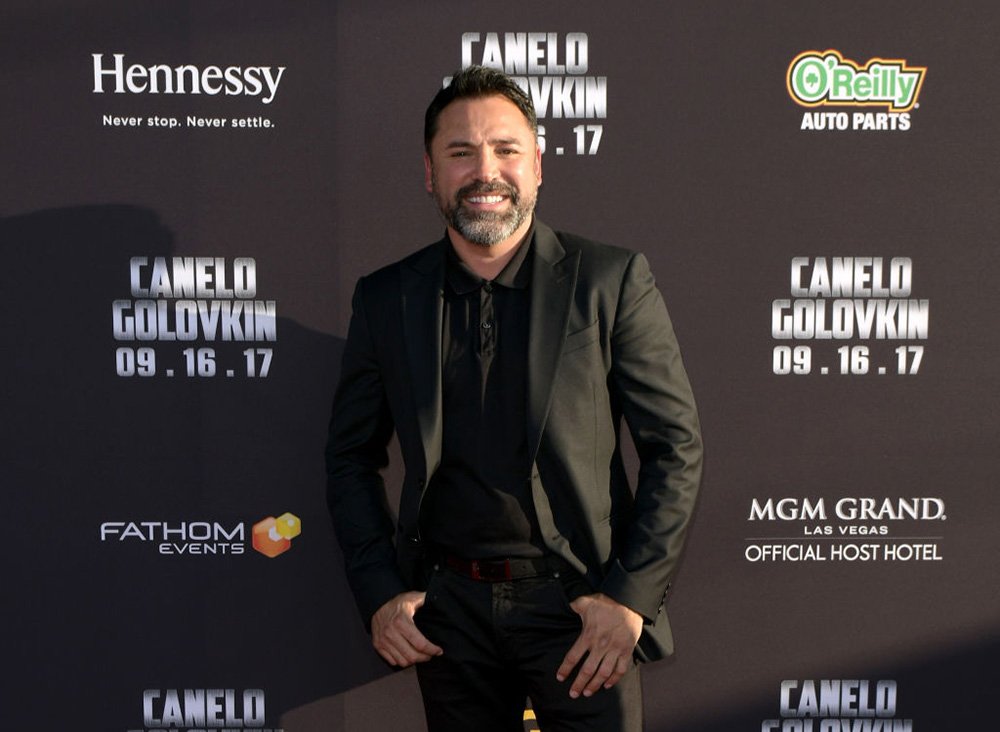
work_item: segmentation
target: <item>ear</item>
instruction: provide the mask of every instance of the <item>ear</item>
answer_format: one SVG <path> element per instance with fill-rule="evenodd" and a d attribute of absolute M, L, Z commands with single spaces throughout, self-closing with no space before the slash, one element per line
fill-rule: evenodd
<path fill-rule="evenodd" d="M 425 188 L 428 193 L 432 193 L 433 189 L 433 181 L 432 183 L 433 174 L 432 163 L 429 155 L 425 152 L 423 157 L 425 170 Z"/>
<path fill-rule="evenodd" d="M 537 186 L 542 184 L 542 154 L 540 146 L 536 142 L 535 161 L 534 166 Z"/>

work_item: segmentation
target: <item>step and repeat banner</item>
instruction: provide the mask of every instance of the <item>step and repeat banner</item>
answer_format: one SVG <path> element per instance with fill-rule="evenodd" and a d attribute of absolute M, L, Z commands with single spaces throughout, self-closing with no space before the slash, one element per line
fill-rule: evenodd
<path fill-rule="evenodd" d="M 389 671 L 372 650 L 348 589 L 325 503 L 323 447 L 355 279 L 439 237 L 443 227 L 423 188 L 422 119 L 429 98 L 457 68 L 476 63 L 508 71 L 529 92 L 538 112 L 545 178 L 538 214 L 550 226 L 645 252 L 672 314 L 701 411 L 707 451 L 703 491 L 669 607 L 677 639 L 676 657 L 644 668 L 646 730 L 653 732 L 938 732 L 996 726 L 1000 617 L 996 443 L 1000 437 L 1000 346 L 996 337 L 1000 168 L 995 82 L 1000 11 L 993 3 L 832 2 L 518 2 L 497 7 L 455 2 L 352 1 L 84 2 L 7 3 L 0 12 L 3 98 L 0 218 L 3 348 L 4 654 L 6 669 L 0 724 L 4 729 L 151 732 L 162 730 L 423 730 L 414 675 Z M 392 500 L 401 474 L 396 463 L 386 472 Z"/>

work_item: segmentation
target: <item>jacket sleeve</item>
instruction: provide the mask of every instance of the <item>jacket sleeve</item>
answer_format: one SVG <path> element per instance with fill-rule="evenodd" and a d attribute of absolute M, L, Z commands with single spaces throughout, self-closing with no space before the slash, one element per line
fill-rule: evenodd
<path fill-rule="evenodd" d="M 625 268 L 611 338 L 612 360 L 608 386 L 618 402 L 637 450 L 640 465 L 632 513 L 623 538 L 602 583 L 601 591 L 652 621 L 658 614 L 677 564 L 700 482 L 702 459 L 702 444 L 696 407 L 669 316 L 644 256 L 634 253 Z"/>
<path fill-rule="evenodd" d="M 393 541 L 393 523 L 380 470 L 388 464 L 387 445 L 394 428 L 366 307 L 364 278 L 357 283 L 353 299 L 353 310 L 343 357 L 339 383 L 335 394 L 326 449 L 327 497 L 336 535 L 343 552 L 347 577 L 366 626 L 377 609 L 394 596 L 407 589 L 399 573 Z"/>

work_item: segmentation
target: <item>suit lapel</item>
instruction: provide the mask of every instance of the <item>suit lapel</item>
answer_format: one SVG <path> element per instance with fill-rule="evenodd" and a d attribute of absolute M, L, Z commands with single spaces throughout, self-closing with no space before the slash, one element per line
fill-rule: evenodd
<path fill-rule="evenodd" d="M 444 254 L 445 239 L 419 253 L 404 266 L 401 273 L 402 311 L 407 358 L 412 380 L 415 412 L 423 446 L 427 478 L 435 471 L 440 461 L 442 440 L 441 342 L 442 330 Z"/>
<path fill-rule="evenodd" d="M 553 231 L 536 219 L 532 277 L 529 315 L 527 435 L 530 459 L 535 460 L 549 408 L 554 380 L 566 333 L 566 329 L 579 266 L 579 252 L 567 254 Z"/>
<path fill-rule="evenodd" d="M 444 239 L 414 256 L 401 270 L 402 311 L 407 358 L 413 385 L 414 406 L 424 452 L 427 478 L 437 469 L 441 455 L 443 414 L 442 410 L 441 349 L 443 301 L 444 253 L 448 240 Z M 527 433 L 530 460 L 535 459 L 549 408 L 554 380 L 565 337 L 579 263 L 579 252 L 567 253 L 552 230 L 536 219 L 529 315 Z"/>

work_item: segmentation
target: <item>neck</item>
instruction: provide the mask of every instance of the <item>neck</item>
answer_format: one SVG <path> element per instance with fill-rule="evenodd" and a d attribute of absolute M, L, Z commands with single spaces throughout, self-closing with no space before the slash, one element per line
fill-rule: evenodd
<path fill-rule="evenodd" d="M 449 226 L 448 231 L 449 238 L 459 258 L 478 276 L 486 280 L 492 280 L 498 275 L 512 258 L 524 240 L 533 220 L 529 219 L 508 238 L 494 245 L 486 246 L 470 242 L 457 231 Z"/>

